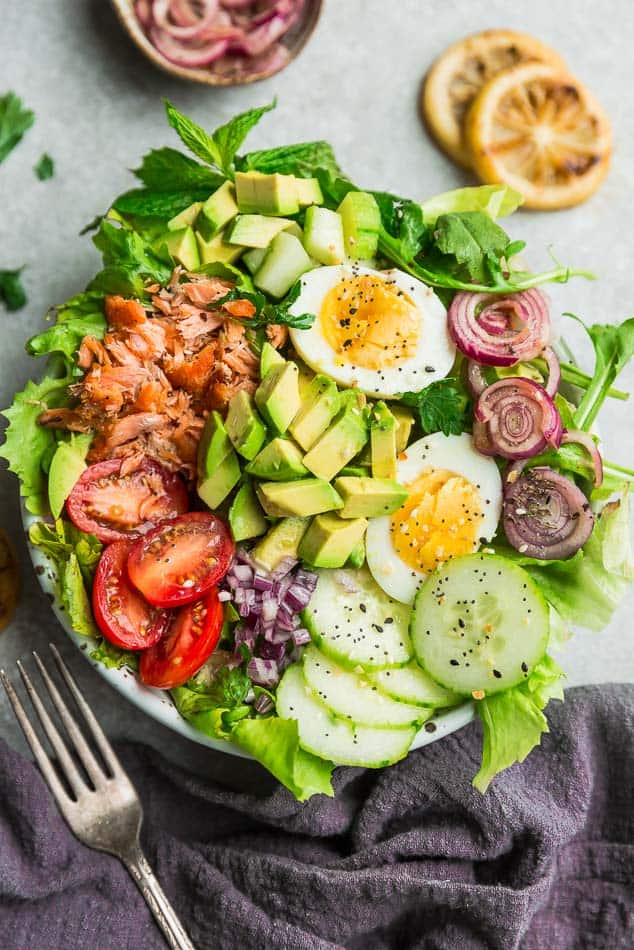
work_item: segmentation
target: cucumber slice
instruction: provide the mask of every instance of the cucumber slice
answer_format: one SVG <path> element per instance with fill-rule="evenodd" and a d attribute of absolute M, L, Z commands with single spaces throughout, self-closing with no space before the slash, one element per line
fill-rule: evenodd
<path fill-rule="evenodd" d="M 543 595 L 525 570 L 514 563 L 496 555 L 473 554 L 453 559 L 426 580 L 416 596 L 410 630 L 417 659 L 429 674 L 442 685 L 463 695 L 475 692 L 496 693 L 524 681 L 545 652 L 549 634 L 549 610 Z"/>
<path fill-rule="evenodd" d="M 382 692 L 367 678 L 342 669 L 311 644 L 305 651 L 303 657 L 303 674 L 307 686 L 335 716 L 366 726 L 389 728 L 405 728 L 419 725 L 432 714 L 432 710 L 395 701 Z"/>
<path fill-rule="evenodd" d="M 368 675 L 369 682 L 378 687 L 380 692 L 402 703 L 434 708 L 451 706 L 463 701 L 462 697 L 439 685 L 423 670 L 415 662 L 406 667 L 375 672 Z"/>
<path fill-rule="evenodd" d="M 304 615 L 304 622 L 313 640 L 324 654 L 344 668 L 374 670 L 407 665 L 413 654 L 408 633 L 410 607 L 394 600 L 378 586 L 367 569 L 363 568 L 358 570 L 338 569 L 320 569 L 318 584 Z"/>
<path fill-rule="evenodd" d="M 379 768 L 392 764 L 406 756 L 416 734 L 416 728 L 386 729 L 357 726 L 333 717 L 327 709 L 310 691 L 306 685 L 301 668 L 297 663 L 287 669 L 277 689 L 276 698 L 277 713 L 283 718 L 297 720 L 300 744 L 305 750 L 339 765 L 356 765 L 371 768 Z"/>

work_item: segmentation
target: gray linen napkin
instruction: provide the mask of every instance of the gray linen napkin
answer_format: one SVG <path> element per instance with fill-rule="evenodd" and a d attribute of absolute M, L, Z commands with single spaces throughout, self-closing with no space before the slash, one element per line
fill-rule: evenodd
<path fill-rule="evenodd" d="M 388 948 L 569 950 L 630 948 L 634 939 L 634 755 L 632 749 L 634 686 L 571 689 L 564 704 L 552 703 L 548 711 L 552 731 L 527 761 L 497 778 L 486 797 L 473 790 L 470 781 L 478 765 L 479 740 L 477 724 L 413 754 L 396 766 L 379 773 L 349 768 L 336 771 L 336 799 L 320 796 L 301 806 L 281 786 L 261 797 L 232 792 L 185 773 L 148 748 L 128 744 L 118 749 L 146 806 L 145 845 L 165 889 L 178 908 L 198 948 L 307 950 Z M 0 741 L 0 945 L 6 950 L 64 950 L 124 948 L 147 950 L 164 945 L 136 888 L 116 860 L 83 848 L 67 829 L 35 767 Z"/>

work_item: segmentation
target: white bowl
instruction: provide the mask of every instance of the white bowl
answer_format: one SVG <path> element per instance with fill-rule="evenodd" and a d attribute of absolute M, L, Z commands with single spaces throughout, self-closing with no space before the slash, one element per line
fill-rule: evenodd
<path fill-rule="evenodd" d="M 97 646 L 96 639 L 78 634 L 73 630 L 66 613 L 59 600 L 55 565 L 45 553 L 28 540 L 28 530 L 33 523 L 42 519 L 29 513 L 23 506 L 22 514 L 30 555 L 43 590 L 50 598 L 53 611 L 64 630 L 99 674 L 125 698 L 158 722 L 198 744 L 239 757 L 253 758 L 236 745 L 228 741 L 210 737 L 195 729 L 180 716 L 168 693 L 144 686 L 132 671 L 125 669 L 108 669 L 89 655 Z M 431 743 L 461 728 L 474 718 L 473 703 L 467 702 L 458 707 L 439 713 L 425 723 L 413 741 L 410 751 Z"/>

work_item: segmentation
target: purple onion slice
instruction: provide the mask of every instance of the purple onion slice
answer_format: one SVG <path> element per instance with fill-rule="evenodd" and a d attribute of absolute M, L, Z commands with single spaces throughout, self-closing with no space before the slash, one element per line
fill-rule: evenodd
<path fill-rule="evenodd" d="M 540 354 L 550 340 L 550 319 L 546 299 L 538 289 L 531 289 L 506 296 L 484 293 L 462 292 L 455 295 L 449 309 L 448 318 L 449 330 L 458 348 L 472 360 L 486 365 L 501 366 L 511 366 L 523 360 L 529 360 Z"/>
<path fill-rule="evenodd" d="M 543 450 L 548 445 L 558 449 L 563 431 L 560 415 L 553 401 L 544 388 L 531 380 L 521 377 L 509 377 L 492 384 L 480 396 L 474 410 L 475 421 L 473 431 L 474 443 L 477 450 L 486 455 L 496 455 L 512 460 L 529 458 Z"/>
<path fill-rule="evenodd" d="M 593 529 L 594 517 L 588 500 L 575 483 L 563 475 L 545 466 L 537 466 L 506 481 L 503 505 L 503 527 L 509 543 L 522 554 L 544 560 L 557 560 L 569 558 L 587 541 Z M 512 470 L 515 475 L 518 469 L 513 465 Z"/>

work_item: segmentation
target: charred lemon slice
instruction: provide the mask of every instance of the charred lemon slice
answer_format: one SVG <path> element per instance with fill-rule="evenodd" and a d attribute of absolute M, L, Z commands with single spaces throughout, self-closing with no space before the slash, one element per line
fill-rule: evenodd
<path fill-rule="evenodd" d="M 563 61 L 555 51 L 531 36 L 511 30 L 488 30 L 468 37 L 452 45 L 436 60 L 426 77 L 421 96 L 421 111 L 426 125 L 443 150 L 456 161 L 466 167 L 470 167 L 470 155 L 463 139 L 463 123 L 468 109 L 484 84 L 501 72 L 521 63 L 532 61 L 545 62 L 564 67 Z"/>
<path fill-rule="evenodd" d="M 506 71 L 485 84 L 473 103 L 465 122 L 465 138 L 470 150 L 473 169 L 485 183 L 505 183 L 524 194 L 526 208 L 553 209 L 568 207 L 582 202 L 596 190 L 607 173 L 611 154 L 612 138 L 610 123 L 600 105 L 581 83 L 566 72 L 552 65 L 527 63 Z"/>

